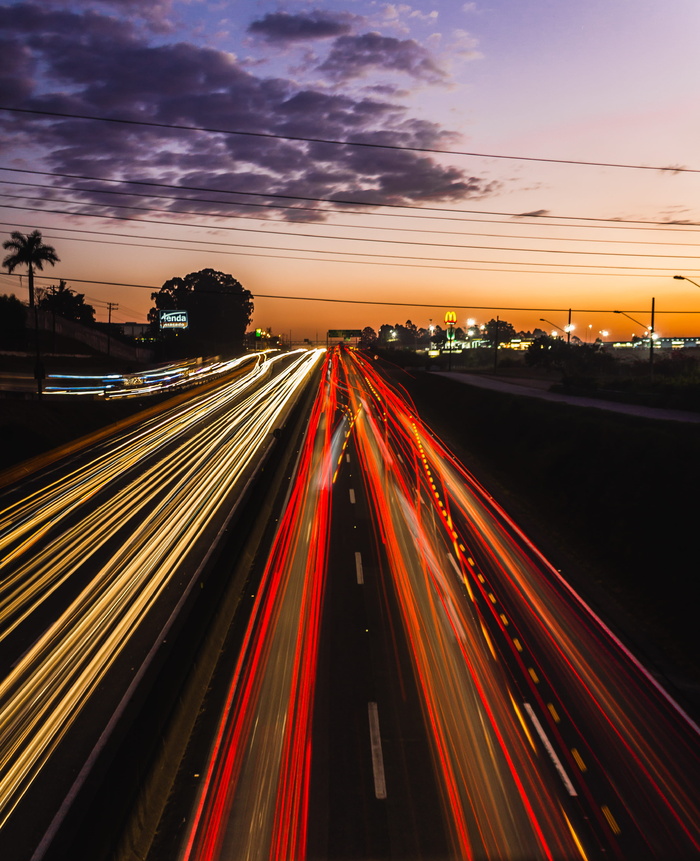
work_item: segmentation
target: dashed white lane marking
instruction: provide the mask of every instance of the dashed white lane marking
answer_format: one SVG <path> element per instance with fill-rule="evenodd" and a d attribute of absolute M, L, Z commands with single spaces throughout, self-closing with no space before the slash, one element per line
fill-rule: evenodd
<path fill-rule="evenodd" d="M 349 491 L 350 502 L 354 505 L 356 501 L 355 497 L 355 493 L 354 489 L 350 488 Z"/>
<path fill-rule="evenodd" d="M 570 796 L 577 796 L 577 792 L 563 766 L 534 711 L 529 703 L 525 702 L 523 704 L 535 728 L 535 729 L 561 778 Z"/>
<path fill-rule="evenodd" d="M 355 552 L 355 563 L 356 567 L 357 583 L 362 586 L 364 582 L 363 573 L 362 558 L 360 552 Z"/>
<path fill-rule="evenodd" d="M 385 799 L 387 795 L 382 748 L 381 743 L 378 714 L 377 702 L 368 702 L 368 709 L 372 762 L 374 778 L 375 796 L 379 799 Z"/>

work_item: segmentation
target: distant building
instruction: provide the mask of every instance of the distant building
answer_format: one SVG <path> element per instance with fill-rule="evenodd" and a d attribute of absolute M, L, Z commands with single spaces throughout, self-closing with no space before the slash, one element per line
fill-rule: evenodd
<path fill-rule="evenodd" d="M 669 350 L 674 350 L 686 348 L 695 348 L 700 347 L 700 336 L 688 336 L 686 337 L 659 337 L 654 339 L 654 345 L 656 349 Z M 615 342 L 606 342 L 604 346 L 611 346 L 616 349 L 624 349 L 643 348 L 648 349 L 648 338 L 640 338 L 633 341 Z"/>
<path fill-rule="evenodd" d="M 141 338 L 150 331 L 150 324 L 148 323 L 127 322 L 120 325 L 124 335 L 131 338 Z"/>

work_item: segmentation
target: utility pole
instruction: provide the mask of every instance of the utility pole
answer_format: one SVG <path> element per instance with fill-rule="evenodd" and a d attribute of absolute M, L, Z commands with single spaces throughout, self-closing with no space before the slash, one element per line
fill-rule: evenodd
<path fill-rule="evenodd" d="M 496 321 L 495 333 L 494 344 L 494 373 L 497 369 L 498 354 L 499 338 L 499 317 L 497 314 Z"/>
<path fill-rule="evenodd" d="M 654 334 L 655 304 L 655 298 L 652 296 L 651 312 L 650 337 L 650 347 L 649 351 L 650 369 L 650 382 L 653 383 L 654 375 L 653 365 L 654 355 Z"/>
<path fill-rule="evenodd" d="M 110 356 L 111 346 L 111 320 L 112 310 L 117 310 L 119 306 L 118 303 L 107 302 L 108 310 L 108 319 L 107 342 L 107 355 Z"/>

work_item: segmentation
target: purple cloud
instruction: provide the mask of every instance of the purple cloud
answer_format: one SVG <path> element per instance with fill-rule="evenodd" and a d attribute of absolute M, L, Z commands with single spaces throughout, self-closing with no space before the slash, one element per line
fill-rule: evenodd
<path fill-rule="evenodd" d="M 403 72 L 416 79 L 432 83 L 444 82 L 446 75 L 434 62 L 429 52 L 413 39 L 400 40 L 373 32 L 360 35 L 340 36 L 334 43 L 333 47 L 325 61 L 319 66 L 319 70 L 325 72 L 340 81 L 364 75 L 368 71 L 382 70 Z"/>
<path fill-rule="evenodd" d="M 495 186 L 438 163 L 426 154 L 293 140 L 287 138 L 347 140 L 400 147 L 445 148 L 453 139 L 442 126 L 417 119 L 390 96 L 373 98 L 316 88 L 301 88 L 291 79 L 257 76 L 230 54 L 188 42 L 151 44 L 143 33 L 131 23 L 92 11 L 76 12 L 25 3 L 0 8 L 0 39 L 4 30 L 9 46 L 4 54 L 7 69 L 2 80 L 5 105 L 89 116 L 109 116 L 139 121 L 260 133 L 266 137 L 212 133 L 5 112 L 0 111 L 0 129 L 7 146 L 43 154 L 43 163 L 52 171 L 108 178 L 152 180 L 175 185 L 212 189 L 212 193 L 183 190 L 180 195 L 191 199 L 191 203 L 134 197 L 135 204 L 223 215 L 243 211 L 250 198 L 223 191 L 243 191 L 312 198 L 363 199 L 376 203 L 454 200 L 493 193 Z M 369 34 L 352 43 L 360 50 L 353 62 L 347 35 L 336 39 L 328 54 L 329 74 L 336 80 L 380 63 L 422 79 L 441 75 L 419 44 Z M 89 201 L 122 215 L 116 204 L 126 201 L 108 193 L 111 185 L 74 181 L 75 201 Z"/>
<path fill-rule="evenodd" d="M 358 20 L 356 16 L 346 13 L 332 13 L 319 10 L 314 10 L 303 14 L 292 14 L 284 12 L 268 13 L 261 19 L 253 21 L 248 28 L 248 32 L 262 37 L 271 42 L 293 42 L 336 37 L 350 33 L 353 21 Z"/>

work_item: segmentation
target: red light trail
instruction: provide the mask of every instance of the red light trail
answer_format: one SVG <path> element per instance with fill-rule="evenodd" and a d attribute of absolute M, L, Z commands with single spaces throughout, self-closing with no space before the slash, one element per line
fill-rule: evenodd
<path fill-rule="evenodd" d="M 700 810 L 696 801 L 700 764 L 696 727 L 438 439 L 424 425 L 408 401 L 367 358 L 354 351 L 337 350 L 329 354 L 295 477 L 260 587 L 183 854 L 183 861 L 225 859 L 304 859 L 313 818 L 310 775 L 314 753 L 312 727 L 328 560 L 334 481 L 343 468 L 345 445 L 358 461 L 381 562 L 377 565 L 383 589 L 395 597 L 401 631 L 397 634 L 409 656 L 440 794 L 443 823 L 453 859 L 571 859 L 616 858 L 689 859 L 700 854 Z M 382 804 L 392 804 L 392 773 L 381 774 Z M 357 582 L 363 589 L 367 575 L 357 562 Z M 372 742 L 374 756 L 380 741 L 376 722 Z"/>

